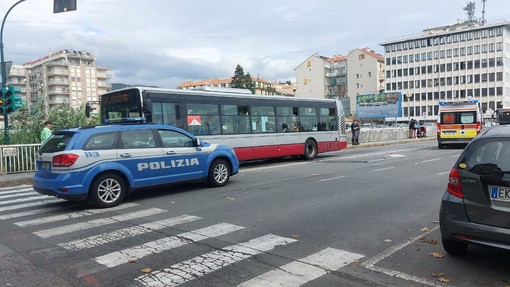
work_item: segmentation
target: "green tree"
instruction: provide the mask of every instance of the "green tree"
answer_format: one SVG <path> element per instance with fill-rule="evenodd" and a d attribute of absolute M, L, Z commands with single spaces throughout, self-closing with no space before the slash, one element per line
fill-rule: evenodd
<path fill-rule="evenodd" d="M 11 120 L 10 139 L 11 144 L 21 144 L 40 143 L 40 135 L 43 128 L 43 122 L 46 120 L 50 120 L 53 124 L 54 130 L 91 125 L 96 125 L 100 122 L 98 118 L 86 118 L 84 105 L 78 108 L 73 108 L 68 104 L 64 104 L 50 110 L 49 115 L 45 111 L 45 105 L 44 100 L 40 100 L 31 110 L 25 107 L 17 110 L 9 115 Z M 3 132 L 1 137 L 4 143 Z"/>
<path fill-rule="evenodd" d="M 249 73 L 245 74 L 243 68 L 238 64 L 235 69 L 234 75 L 232 78 L 231 87 L 233 88 L 248 89 L 254 94 L 255 86 Z"/>

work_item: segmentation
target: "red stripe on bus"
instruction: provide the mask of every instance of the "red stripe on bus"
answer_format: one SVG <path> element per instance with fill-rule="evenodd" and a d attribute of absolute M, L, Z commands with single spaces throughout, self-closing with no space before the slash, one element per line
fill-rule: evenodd
<path fill-rule="evenodd" d="M 244 147 L 234 148 L 236 155 L 240 161 L 259 159 L 290 156 L 304 155 L 304 143 L 297 144 L 290 144 L 278 145 L 266 146 Z M 321 153 L 327 152 L 338 151 L 347 147 L 347 142 L 341 142 L 336 141 L 332 142 L 318 142 L 318 152 Z"/>

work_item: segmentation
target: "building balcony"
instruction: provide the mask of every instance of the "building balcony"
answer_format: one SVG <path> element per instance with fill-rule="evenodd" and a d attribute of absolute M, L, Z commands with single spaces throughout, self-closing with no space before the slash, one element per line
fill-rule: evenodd
<path fill-rule="evenodd" d="M 104 73 L 96 73 L 96 77 L 99 79 L 111 79 L 111 75 Z"/>
<path fill-rule="evenodd" d="M 59 95 L 70 95 L 70 94 L 69 90 L 50 90 L 46 92 L 48 96 Z"/>
<path fill-rule="evenodd" d="M 54 81 L 49 81 L 46 83 L 48 87 L 49 86 L 69 86 L 69 81 L 68 81 L 52 80 Z"/>
<path fill-rule="evenodd" d="M 110 86 L 108 83 L 104 82 L 102 82 L 98 81 L 97 83 L 97 87 L 102 88 L 109 88 Z"/>
<path fill-rule="evenodd" d="M 48 76 L 61 75 L 67 76 L 69 75 L 69 71 L 67 70 L 50 70 L 52 71 L 48 71 L 47 74 Z"/>

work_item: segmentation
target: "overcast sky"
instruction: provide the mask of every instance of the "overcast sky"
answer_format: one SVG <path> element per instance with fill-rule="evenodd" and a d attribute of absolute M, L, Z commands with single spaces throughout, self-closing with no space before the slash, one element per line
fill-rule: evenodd
<path fill-rule="evenodd" d="M 295 81 L 294 69 L 311 55 L 317 53 L 323 56 L 346 55 L 353 49 L 367 47 L 383 54 L 382 47 L 378 44 L 390 39 L 419 34 L 425 28 L 454 24 L 459 19 L 468 19 L 463 7 L 469 2 L 465 0 L 374 0 L 356 1 L 334 0 L 262 0 L 258 1 L 230 0 L 217 1 L 207 0 L 77 0 L 78 11 L 53 14 L 53 0 L 26 0 L 15 7 L 10 13 L 4 26 L 3 37 L 5 60 L 20 64 L 37 59 L 62 49 L 86 50 L 96 56 L 97 64 L 110 67 L 111 82 L 116 83 L 153 85 L 168 88 L 174 88 L 183 81 L 231 77 L 238 63 L 250 74 L 271 81 Z M 510 0 L 487 0 L 486 5 L 486 18 L 489 23 L 510 20 Z M 0 17 L 4 17 L 8 10 L 18 0 L 0 0 Z M 477 0 L 475 17 L 481 18 L 482 2 Z"/>

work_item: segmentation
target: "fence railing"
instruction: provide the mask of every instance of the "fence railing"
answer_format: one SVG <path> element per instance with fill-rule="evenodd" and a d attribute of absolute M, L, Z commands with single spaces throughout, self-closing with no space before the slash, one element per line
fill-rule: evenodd
<path fill-rule="evenodd" d="M 17 144 L 15 145 L 0 145 L 0 174 L 8 174 L 15 173 L 32 172 L 36 171 L 36 162 L 35 157 L 40 147 L 40 144 Z"/>

